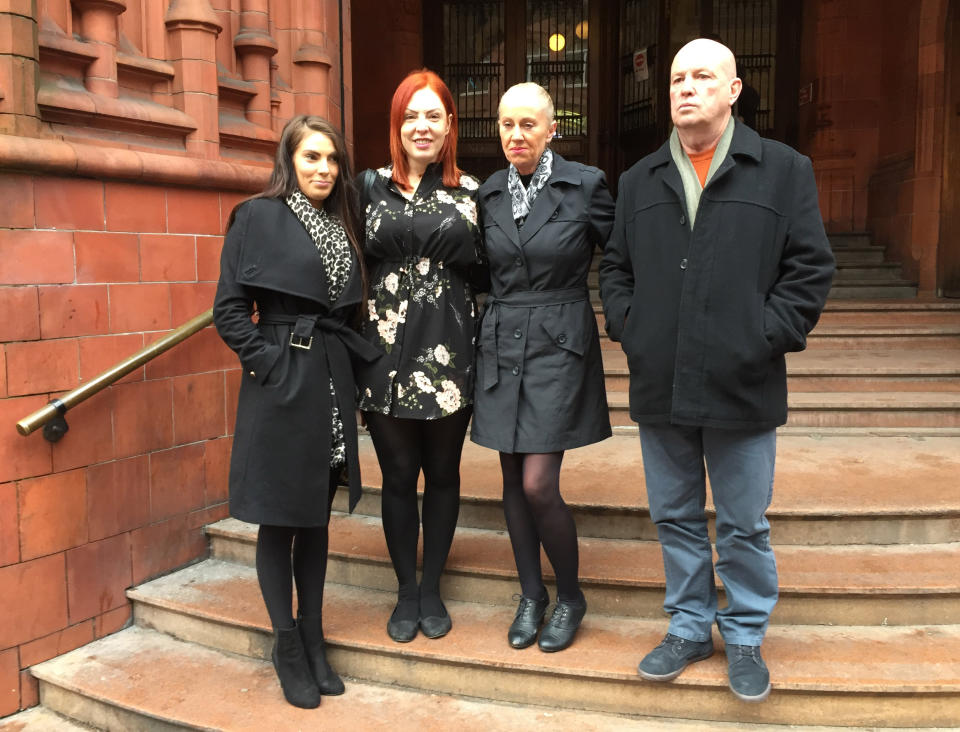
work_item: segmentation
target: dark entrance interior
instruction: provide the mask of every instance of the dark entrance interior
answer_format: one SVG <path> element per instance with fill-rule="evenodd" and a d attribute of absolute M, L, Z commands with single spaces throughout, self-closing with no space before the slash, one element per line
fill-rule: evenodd
<path fill-rule="evenodd" d="M 670 128 L 667 87 L 671 56 L 686 40 L 705 35 L 721 40 L 734 51 L 746 90 L 737 112 L 742 119 L 766 136 L 791 142 L 795 139 L 800 3 L 781 0 L 515 0 L 423 0 L 424 64 L 440 73 L 456 96 L 460 118 L 460 165 L 482 178 L 503 165 L 497 134 L 496 120 L 499 97 L 513 83 L 533 80 L 548 89 L 555 100 L 559 134 L 552 147 L 565 157 L 598 165 L 615 180 L 618 173 L 663 142 Z"/>

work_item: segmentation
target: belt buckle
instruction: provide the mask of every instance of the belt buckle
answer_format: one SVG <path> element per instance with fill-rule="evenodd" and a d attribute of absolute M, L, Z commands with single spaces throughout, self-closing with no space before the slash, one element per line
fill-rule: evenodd
<path fill-rule="evenodd" d="M 305 350 L 310 350 L 312 345 L 313 337 L 312 335 L 307 338 L 303 336 L 299 336 L 294 333 L 290 333 L 289 346 Z"/>

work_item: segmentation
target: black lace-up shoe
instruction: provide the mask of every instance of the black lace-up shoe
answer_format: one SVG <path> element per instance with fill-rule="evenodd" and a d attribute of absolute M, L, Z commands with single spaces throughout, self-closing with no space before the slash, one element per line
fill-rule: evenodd
<path fill-rule="evenodd" d="M 733 693 L 741 700 L 747 702 L 762 702 L 769 696 L 771 688 L 769 672 L 762 658 L 759 646 L 735 645 L 729 643 L 726 647 L 726 652 L 728 663 L 729 685 Z"/>
<path fill-rule="evenodd" d="M 657 681 L 670 681 L 677 677 L 689 664 L 706 659 L 712 655 L 714 651 L 712 639 L 702 642 L 691 641 L 668 633 L 658 646 L 645 656 L 638 666 L 638 672 L 640 676 L 648 680 Z"/>
<path fill-rule="evenodd" d="M 539 648 L 545 652 L 555 652 L 563 650 L 571 645 L 587 609 L 586 599 L 582 599 L 577 603 L 558 600 L 555 606 L 551 617 L 544 627 L 539 639 Z"/>
<path fill-rule="evenodd" d="M 536 639 L 550 599 L 546 596 L 540 600 L 535 600 L 525 597 L 521 597 L 514 619 L 508 631 L 508 641 L 513 648 L 522 649 L 531 646 Z"/>

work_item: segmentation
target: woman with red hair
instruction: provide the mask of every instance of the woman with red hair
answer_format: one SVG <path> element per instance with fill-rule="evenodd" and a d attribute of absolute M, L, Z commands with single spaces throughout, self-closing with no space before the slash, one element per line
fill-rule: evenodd
<path fill-rule="evenodd" d="M 477 180 L 461 172 L 456 164 L 457 116 L 454 100 L 445 83 L 434 73 L 423 69 L 407 76 L 394 92 L 390 113 L 390 165 L 363 173 L 358 183 L 364 220 L 364 252 L 370 279 L 364 335 L 385 354 L 358 374 L 359 400 L 382 469 L 382 516 L 385 538 L 398 582 L 398 602 L 387 624 L 387 633 L 397 642 L 411 641 L 420 629 L 429 639 L 446 635 L 453 624 L 440 596 L 439 582 L 452 541 L 459 510 L 459 463 L 466 430 L 472 411 L 476 306 L 474 292 L 487 286 L 476 207 Z M 416 486 L 422 469 L 424 475 L 422 576 L 418 586 L 416 570 L 420 522 Z"/>

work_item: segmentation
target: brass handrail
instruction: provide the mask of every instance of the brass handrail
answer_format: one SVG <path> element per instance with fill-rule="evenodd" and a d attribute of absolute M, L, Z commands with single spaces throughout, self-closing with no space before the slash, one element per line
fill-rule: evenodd
<path fill-rule="evenodd" d="M 103 372 L 88 382 L 53 400 L 48 404 L 18 422 L 16 426 L 19 433 L 25 437 L 57 417 L 62 417 L 65 412 L 97 393 L 132 371 L 190 337 L 210 324 L 213 319 L 212 308 L 183 324 L 171 332 Z M 45 433 L 45 437 L 51 441 L 56 441 L 66 430 L 65 422 L 62 431 L 54 437 Z"/>

